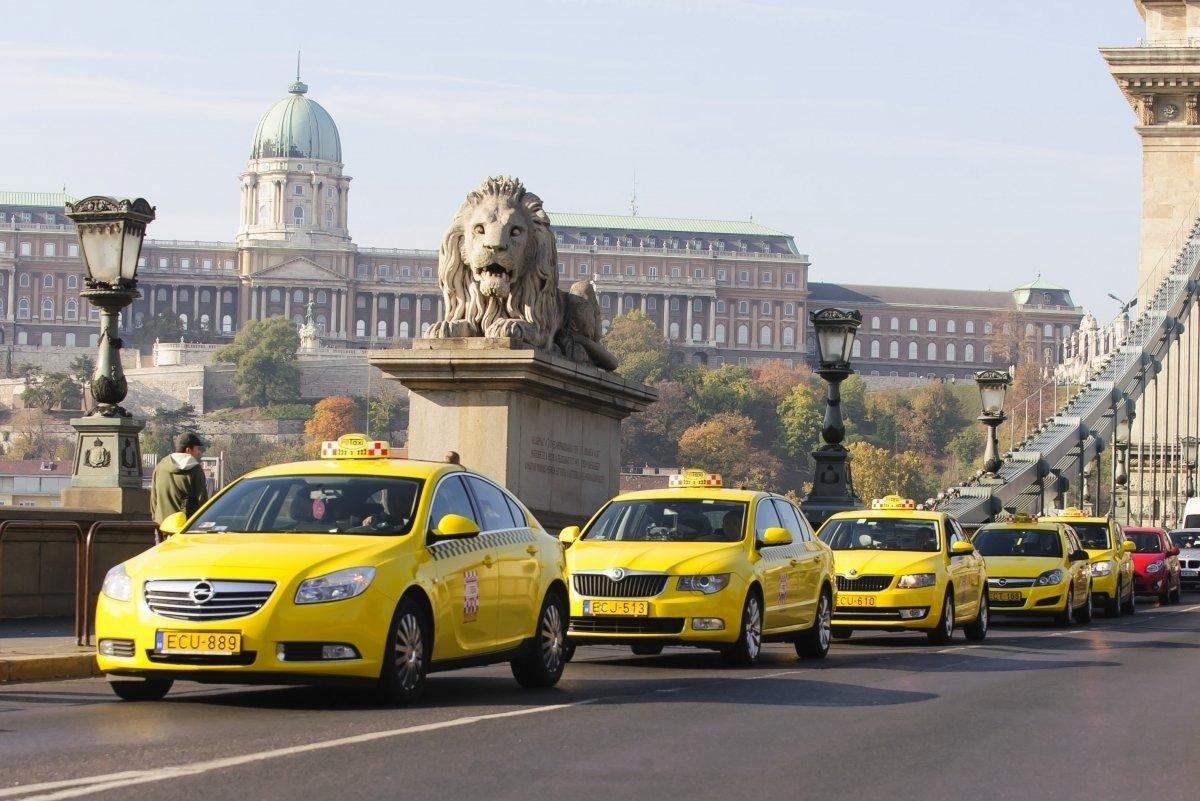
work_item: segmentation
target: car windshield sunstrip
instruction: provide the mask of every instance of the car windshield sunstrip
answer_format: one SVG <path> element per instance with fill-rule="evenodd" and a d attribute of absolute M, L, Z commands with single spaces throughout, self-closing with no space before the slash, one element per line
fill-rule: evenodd
<path fill-rule="evenodd" d="M 295 475 L 246 479 L 232 485 L 190 524 L 188 534 L 229 533 L 345 533 L 392 536 L 408 533 L 412 526 L 422 482 L 414 479 L 382 476 L 354 476 Z"/>
<path fill-rule="evenodd" d="M 597 541 L 723 542 L 737 542 L 745 537 L 746 503 L 705 499 L 648 499 L 610 503 L 583 535 L 583 539 Z"/>

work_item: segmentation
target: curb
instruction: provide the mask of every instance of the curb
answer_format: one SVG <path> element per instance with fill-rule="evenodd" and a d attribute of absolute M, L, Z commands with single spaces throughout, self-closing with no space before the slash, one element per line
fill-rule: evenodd
<path fill-rule="evenodd" d="M 0 685 L 16 683 L 36 682 L 85 678 L 102 675 L 97 667 L 95 653 L 78 653 L 65 655 L 0 658 Z"/>

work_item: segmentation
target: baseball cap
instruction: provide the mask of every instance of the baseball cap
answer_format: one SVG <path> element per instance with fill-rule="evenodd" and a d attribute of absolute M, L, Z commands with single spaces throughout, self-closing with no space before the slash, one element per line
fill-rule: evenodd
<path fill-rule="evenodd" d="M 188 432 L 178 436 L 175 441 L 175 448 L 176 452 L 181 452 L 187 448 L 192 447 L 207 447 L 207 443 L 202 440 L 199 435 L 193 432 Z"/>

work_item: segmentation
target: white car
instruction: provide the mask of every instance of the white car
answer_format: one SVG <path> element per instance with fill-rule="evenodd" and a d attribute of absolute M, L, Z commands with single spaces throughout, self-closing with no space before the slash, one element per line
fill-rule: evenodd
<path fill-rule="evenodd" d="M 1171 540 L 1180 550 L 1179 556 L 1180 574 L 1180 590 L 1195 590 L 1200 589 L 1200 528 L 1187 528 L 1170 531 Z"/>

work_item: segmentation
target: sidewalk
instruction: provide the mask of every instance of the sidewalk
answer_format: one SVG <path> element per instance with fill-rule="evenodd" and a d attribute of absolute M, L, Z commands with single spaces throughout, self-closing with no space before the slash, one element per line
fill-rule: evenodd
<path fill-rule="evenodd" d="M 72 621 L 68 619 L 31 619 L 0 622 L 0 684 L 82 678 L 99 675 L 96 669 L 94 647 L 81 647 L 76 645 Z"/>

